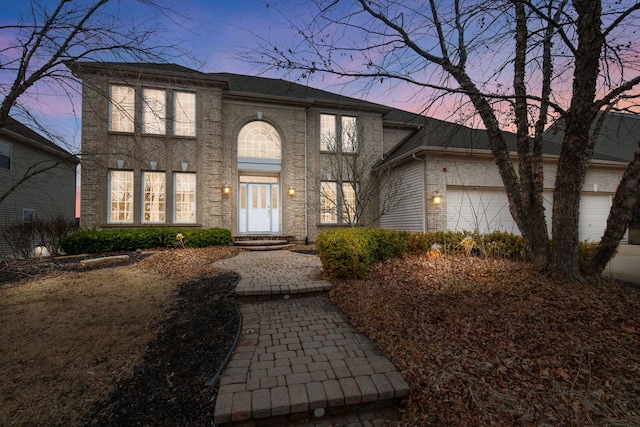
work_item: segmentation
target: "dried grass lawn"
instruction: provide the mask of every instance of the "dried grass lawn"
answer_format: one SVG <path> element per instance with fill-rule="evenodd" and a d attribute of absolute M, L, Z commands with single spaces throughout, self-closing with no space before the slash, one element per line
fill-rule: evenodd
<path fill-rule="evenodd" d="M 365 280 L 334 281 L 332 297 L 359 330 L 372 337 L 399 368 L 410 385 L 411 393 L 404 411 L 403 424 L 407 426 L 443 425 L 448 426 L 510 425 L 535 426 L 640 425 L 640 290 L 619 284 L 605 283 L 598 286 L 557 283 L 537 273 L 528 265 L 514 262 L 452 256 L 432 257 L 425 255 L 391 260 L 375 265 Z"/>
<path fill-rule="evenodd" d="M 204 250 L 187 250 L 159 252 L 130 265 L 113 267 L 104 264 L 93 270 L 57 272 L 54 260 L 45 269 L 35 267 L 33 271 L 54 271 L 44 277 L 0 287 L 0 374 L 0 425 L 78 425 L 96 402 L 106 399 L 120 381 L 132 376 L 134 368 L 141 362 L 148 345 L 157 335 L 162 324 L 169 316 L 168 309 L 175 301 L 180 284 L 216 274 L 210 262 L 232 254 L 231 248 L 208 248 Z M 69 265 L 59 264 L 62 270 Z"/>

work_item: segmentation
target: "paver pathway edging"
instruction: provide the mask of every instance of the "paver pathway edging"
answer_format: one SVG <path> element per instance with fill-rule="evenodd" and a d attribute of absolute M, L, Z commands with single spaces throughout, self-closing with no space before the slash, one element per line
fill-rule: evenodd
<path fill-rule="evenodd" d="M 409 390 L 406 382 L 387 358 L 381 354 L 373 342 L 365 336 L 356 332 L 336 306 L 325 296 L 274 300 L 240 304 L 243 321 L 241 337 L 221 378 L 214 414 L 216 424 L 265 425 L 278 419 L 278 425 L 333 413 L 343 413 L 351 408 L 373 407 L 380 403 L 387 403 L 409 395 Z M 330 286 L 327 281 L 315 280 L 321 267 L 317 256 L 296 254 L 286 251 L 240 253 L 236 257 L 214 263 L 218 268 L 231 269 L 241 275 L 240 282 L 253 288 L 251 292 L 262 291 L 261 295 L 270 295 L 283 290 L 304 289 L 304 281 L 325 282 L 321 286 Z M 239 284 L 237 292 L 243 290 Z"/>

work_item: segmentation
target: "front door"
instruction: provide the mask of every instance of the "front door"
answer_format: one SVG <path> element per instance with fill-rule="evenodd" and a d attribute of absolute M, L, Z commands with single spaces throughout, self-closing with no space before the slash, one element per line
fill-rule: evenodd
<path fill-rule="evenodd" d="M 279 232 L 280 217 L 279 204 L 279 187 L 277 183 L 267 182 L 250 182 L 246 183 L 240 183 L 239 217 L 239 231 L 242 233 L 266 234 Z M 252 177 L 252 180 L 258 180 Z"/>

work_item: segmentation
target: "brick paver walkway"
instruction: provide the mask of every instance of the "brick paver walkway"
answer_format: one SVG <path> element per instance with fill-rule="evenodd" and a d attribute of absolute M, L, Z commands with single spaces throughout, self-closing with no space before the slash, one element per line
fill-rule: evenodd
<path fill-rule="evenodd" d="M 345 412 L 346 408 L 371 408 L 407 396 L 409 391 L 407 384 L 391 363 L 368 338 L 354 331 L 340 311 L 324 296 L 291 299 L 284 297 L 272 300 L 241 304 L 240 308 L 243 318 L 241 338 L 221 378 L 215 409 L 215 424 L 236 423 L 246 425 L 273 424 L 274 418 L 278 420 L 277 425 L 343 425 L 338 423 L 326 424 L 327 414 Z M 320 262 L 316 256 L 296 254 L 288 251 L 247 252 L 230 259 L 217 262 L 216 266 L 235 271 L 241 275 L 241 283 L 252 288 L 250 295 L 272 295 L 283 290 L 306 289 L 304 281 L 319 282 L 322 289 L 330 289 L 330 283 L 316 279 L 320 268 Z M 359 416 L 351 413 L 349 420 L 343 422 L 351 426 L 380 425 L 384 420 L 379 413 L 368 411 Z M 247 289 L 239 285 L 238 292 L 243 292 Z"/>

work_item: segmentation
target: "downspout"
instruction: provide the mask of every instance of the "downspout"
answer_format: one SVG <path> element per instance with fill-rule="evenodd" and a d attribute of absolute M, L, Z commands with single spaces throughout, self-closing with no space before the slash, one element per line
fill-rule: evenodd
<path fill-rule="evenodd" d="M 310 107 L 306 107 L 304 112 L 305 116 L 304 117 L 304 189 L 305 201 L 304 205 L 305 237 L 305 245 L 309 245 L 308 228 L 308 205 L 309 207 L 308 198 L 308 184 L 307 180 L 308 168 L 308 154 L 307 127 L 308 125 L 307 120 L 308 112 L 310 109 Z"/>
<path fill-rule="evenodd" d="M 426 201 L 427 199 L 425 192 L 426 191 L 425 172 L 425 168 L 426 160 L 417 156 L 416 153 L 412 153 L 412 158 L 421 162 L 422 164 L 422 179 L 423 183 L 422 196 L 422 213 L 423 217 L 422 226 L 423 229 L 422 232 L 425 233 L 427 232 L 427 211 L 426 213 L 427 205 Z"/>

